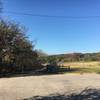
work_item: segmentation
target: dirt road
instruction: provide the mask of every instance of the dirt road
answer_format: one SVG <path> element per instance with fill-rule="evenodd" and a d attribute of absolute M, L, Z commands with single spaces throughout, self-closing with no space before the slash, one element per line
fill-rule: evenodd
<path fill-rule="evenodd" d="M 61 94 L 66 93 L 79 92 L 85 88 L 87 87 L 92 88 L 100 88 L 100 75 L 98 74 L 82 74 L 84 75 L 76 74 L 65 74 L 63 75 L 53 75 L 37 76 L 31 76 L 23 77 L 7 78 L 0 78 L 0 100 L 18 100 L 24 98 L 26 98 L 34 96 L 44 96 L 52 94 L 60 93 Z"/>

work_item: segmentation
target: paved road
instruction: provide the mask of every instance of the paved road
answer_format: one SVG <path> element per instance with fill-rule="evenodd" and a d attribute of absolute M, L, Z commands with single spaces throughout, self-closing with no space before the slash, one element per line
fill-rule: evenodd
<path fill-rule="evenodd" d="M 62 75 L 54 75 L 38 76 L 32 76 L 24 77 L 8 78 L 1 78 L 0 81 L 0 100 L 18 100 L 24 98 L 26 98 L 34 96 L 44 96 L 52 94 L 60 93 L 61 94 L 66 93 L 79 92 L 82 90 L 87 87 L 92 88 L 100 88 L 100 75 L 96 74 L 82 74 L 84 75 L 76 74 L 66 74 Z"/>

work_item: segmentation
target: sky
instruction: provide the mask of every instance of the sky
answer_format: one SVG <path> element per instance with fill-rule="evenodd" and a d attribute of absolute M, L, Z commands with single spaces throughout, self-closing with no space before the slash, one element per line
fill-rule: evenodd
<path fill-rule="evenodd" d="M 21 24 L 21 25 L 26 27 L 26 33 L 30 40 L 33 41 L 35 40 L 36 42 L 36 47 L 34 48 L 40 49 L 49 54 L 60 54 L 64 53 L 83 52 L 100 52 L 100 44 L 99 46 L 100 40 L 100 17 L 94 17 L 92 18 L 88 16 L 100 16 L 100 0 L 2 0 L 3 4 L 3 10 L 2 14 L 3 18 L 16 22 Z M 55 16 L 72 16 L 70 17 L 48 17 L 34 16 L 22 15 L 24 14 L 29 14 Z M 9 12 L 13 12 L 24 13 L 22 14 L 17 14 L 7 13 Z"/>

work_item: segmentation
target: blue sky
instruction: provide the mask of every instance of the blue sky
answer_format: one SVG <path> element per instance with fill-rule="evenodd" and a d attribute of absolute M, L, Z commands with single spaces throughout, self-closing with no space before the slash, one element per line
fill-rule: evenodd
<path fill-rule="evenodd" d="M 29 16 L 21 15 L 6 13 L 5 11 L 11 11 L 24 13 L 37 14 L 45 15 L 64 16 L 83 16 L 81 17 L 88 16 L 100 16 L 100 0 L 2 0 L 3 2 L 3 14 L 1 15 L 7 19 L 12 20 L 21 24 L 25 26 L 27 30 L 26 34 L 28 35 L 30 40 L 37 40 L 36 48 L 41 49 L 45 52 L 49 54 L 69 53 L 70 52 L 96 52 L 100 51 L 100 44 L 99 46 L 100 40 L 100 18 L 76 18 L 65 18 L 49 17 Z"/>

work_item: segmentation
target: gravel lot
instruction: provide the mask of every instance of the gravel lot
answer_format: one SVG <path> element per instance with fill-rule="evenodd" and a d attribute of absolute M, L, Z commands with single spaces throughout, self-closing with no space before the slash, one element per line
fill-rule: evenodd
<path fill-rule="evenodd" d="M 98 74 L 82 74 L 84 75 L 76 74 L 65 74 L 61 75 L 52 75 L 36 76 L 19 77 L 9 78 L 0 78 L 0 100 L 19 100 L 21 99 L 30 97 L 35 96 L 46 96 L 52 94 L 62 94 L 67 93 L 69 94 L 74 92 L 75 93 L 79 92 L 87 87 L 90 88 L 95 88 L 100 89 L 100 75 Z"/>

